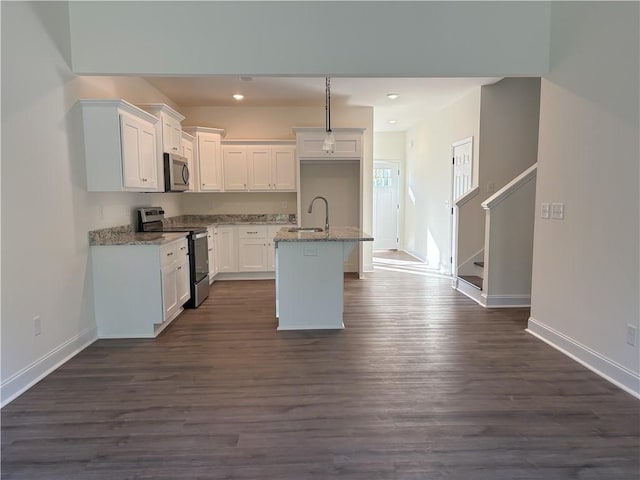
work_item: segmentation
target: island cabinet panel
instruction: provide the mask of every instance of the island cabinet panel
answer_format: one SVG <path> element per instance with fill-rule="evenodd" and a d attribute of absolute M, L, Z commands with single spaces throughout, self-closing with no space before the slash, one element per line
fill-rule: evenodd
<path fill-rule="evenodd" d="M 277 289 L 278 330 L 331 329 L 343 329 L 343 263 L 344 249 L 343 242 L 319 241 L 317 242 L 278 242 L 276 279 Z"/>

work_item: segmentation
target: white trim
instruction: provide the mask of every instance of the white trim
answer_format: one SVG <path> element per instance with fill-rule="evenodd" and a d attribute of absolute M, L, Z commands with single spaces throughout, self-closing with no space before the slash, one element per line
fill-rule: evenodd
<path fill-rule="evenodd" d="M 221 141 L 221 145 L 225 146 L 232 145 L 238 145 L 242 146 L 244 145 L 253 146 L 251 145 L 264 146 L 266 145 L 271 146 L 285 146 L 296 147 L 296 140 L 280 139 L 262 139 L 264 140 L 256 139 L 225 139 Z"/>
<path fill-rule="evenodd" d="M 460 197 L 456 200 L 454 202 L 455 206 L 459 208 L 467 203 L 472 199 L 476 197 L 480 192 L 480 187 L 476 186 Z"/>
<path fill-rule="evenodd" d="M 454 148 L 463 145 L 467 143 L 472 143 L 473 146 L 473 136 L 471 136 L 464 139 L 452 143 L 452 148 Z"/>
<path fill-rule="evenodd" d="M 640 399 L 640 374 L 634 372 L 601 354 L 533 318 L 529 317 L 526 331 L 592 371 L 633 396 Z"/>
<path fill-rule="evenodd" d="M 482 303 L 481 298 L 482 291 L 464 281 L 460 281 L 457 277 L 454 282 L 454 288 L 459 292 L 463 294 L 480 305 L 480 306 L 486 306 Z"/>
<path fill-rule="evenodd" d="M 482 208 L 486 210 L 493 208 L 501 203 L 512 194 L 537 177 L 537 163 L 534 164 L 499 190 L 494 194 L 483 202 L 481 204 Z"/>
<path fill-rule="evenodd" d="M 275 280 L 275 272 L 271 271 L 267 271 L 263 272 L 222 272 L 217 274 L 214 278 L 214 282 L 218 281 L 233 280 L 231 281 L 240 280 Z"/>
<path fill-rule="evenodd" d="M 83 108 L 86 106 L 93 107 L 103 107 L 108 106 L 122 110 L 155 125 L 159 122 L 159 118 L 148 112 L 122 99 L 80 99 L 79 101 Z"/>
<path fill-rule="evenodd" d="M 0 386 L 0 406 L 3 407 L 26 391 L 42 379 L 58 368 L 81 351 L 94 342 L 97 338 L 97 330 L 94 326 L 81 332 L 30 364 L 2 382 Z"/>
<path fill-rule="evenodd" d="M 483 306 L 490 308 L 506 308 L 527 307 L 531 307 L 531 299 L 530 294 L 518 294 L 496 295 L 481 294 L 481 299 Z"/>

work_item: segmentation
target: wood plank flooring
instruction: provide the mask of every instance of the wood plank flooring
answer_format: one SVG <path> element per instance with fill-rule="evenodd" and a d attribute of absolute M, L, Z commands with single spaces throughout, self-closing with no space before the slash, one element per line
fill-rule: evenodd
<path fill-rule="evenodd" d="M 99 340 L 2 410 L 2 478 L 31 480 L 208 479 L 392 479 L 396 480 L 483 479 L 638 479 L 640 474 L 640 402 L 525 332 L 527 309 L 486 310 L 450 288 L 450 281 L 409 265 L 384 263 L 364 280 L 345 279 L 345 331 L 275 332 L 273 281 L 215 282 L 209 298 L 199 309 L 186 312 L 156 340 Z"/>

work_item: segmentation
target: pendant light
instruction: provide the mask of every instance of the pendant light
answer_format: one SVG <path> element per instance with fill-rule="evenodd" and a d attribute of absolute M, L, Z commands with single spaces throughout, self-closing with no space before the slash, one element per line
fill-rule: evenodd
<path fill-rule="evenodd" d="M 325 78 L 326 83 L 325 98 L 325 136 L 322 147 L 322 150 L 328 153 L 333 153 L 335 146 L 335 138 L 333 133 L 331 129 L 330 92 L 330 77 Z"/>

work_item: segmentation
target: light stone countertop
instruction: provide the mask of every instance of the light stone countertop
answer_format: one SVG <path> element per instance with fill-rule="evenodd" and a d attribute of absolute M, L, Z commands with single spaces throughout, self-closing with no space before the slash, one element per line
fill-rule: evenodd
<path fill-rule="evenodd" d="M 275 243 L 282 242 L 299 242 L 322 241 L 333 241 L 337 242 L 344 241 L 359 241 L 357 242 L 374 241 L 373 237 L 355 227 L 330 227 L 329 232 L 289 232 L 287 227 L 280 230 L 276 235 L 274 239 Z"/>
<path fill-rule="evenodd" d="M 89 232 L 89 242 L 91 246 L 137 245 L 163 245 L 187 236 L 188 232 L 143 233 L 135 232 L 132 225 L 109 228 Z"/>

